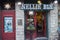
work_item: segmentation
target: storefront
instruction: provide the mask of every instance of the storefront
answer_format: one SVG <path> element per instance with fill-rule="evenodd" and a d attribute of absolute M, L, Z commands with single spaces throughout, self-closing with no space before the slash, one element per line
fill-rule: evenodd
<path fill-rule="evenodd" d="M 25 35 L 26 35 L 26 39 L 29 39 L 29 38 L 31 39 L 30 37 L 32 37 L 32 38 L 38 38 L 38 37 L 47 37 L 47 34 L 46 34 L 47 32 L 46 32 L 47 28 L 46 28 L 47 21 L 46 20 L 48 20 L 46 19 L 46 12 L 41 12 L 41 11 L 40 12 L 39 11 L 33 11 L 33 12 L 32 11 L 29 12 L 28 10 L 25 14 L 25 17 L 26 19 L 25 19 L 25 22 L 26 22 L 25 28 L 26 27 L 26 30 L 25 31 L 26 31 L 26 34 Z M 33 14 L 30 14 L 33 13 Z M 30 12 L 32 12 L 30 13 Z M 31 27 L 31 28 L 30 28 Z"/>
<path fill-rule="evenodd" d="M 44 39 L 47 40 L 57 40 L 58 36 L 57 30 L 58 28 L 58 4 L 57 3 L 55 4 L 56 3 L 46 4 L 41 5 L 39 4 L 27 4 L 29 5 L 21 3 L 24 5 L 18 5 L 17 1 L 15 4 L 15 10 L 1 10 L 0 13 L 0 18 L 1 16 L 0 21 L 1 25 L 0 23 L 1 28 L 0 33 L 1 37 L 0 35 L 1 39 L 2 40 L 41 40 L 39 39 L 44 40 Z"/>
<path fill-rule="evenodd" d="M 32 7 L 32 10 L 31 7 L 29 11 L 28 7 L 24 13 L 25 13 L 25 20 L 26 26 L 25 24 L 26 30 L 26 34 L 25 32 L 26 38 L 27 40 L 31 39 L 30 40 L 36 39 L 34 38 L 40 38 L 41 37 L 46 39 L 47 40 L 48 33 L 47 35 L 48 31 L 47 30 L 48 27 L 47 26 L 47 15 L 48 11 L 53 10 L 53 5 L 50 5 L 49 3 L 48 6 L 45 5 L 47 5 L 47 4 L 46 4 L 42 5 L 47 8 L 41 8 L 41 5 L 37 5 L 36 3 L 37 7 L 36 9 Z M 31 3 L 30 5 L 32 5 Z M 34 3 L 33 5 L 35 5 Z M 33 38 L 34 39 L 32 39 L 32 38 Z"/>
<path fill-rule="evenodd" d="M 1 26 L 2 26 L 1 28 L 3 29 L 1 29 L 2 30 L 2 32 L 3 33 L 2 36 L 5 36 L 1 38 L 2 40 L 25 40 L 26 39 L 26 40 L 29 40 L 30 39 L 30 40 L 34 40 L 40 37 L 44 37 L 45 39 L 47 39 L 47 36 L 49 36 L 47 35 L 48 32 L 47 32 L 47 25 L 46 24 L 47 24 L 47 15 L 46 15 L 48 12 L 46 12 L 46 10 L 45 11 L 41 10 L 41 7 L 42 5 L 41 5 L 40 4 L 38 5 L 37 3 L 36 5 L 35 4 L 34 5 L 30 4 L 31 6 L 34 6 L 35 5 L 36 6 L 36 8 L 33 7 L 33 9 L 30 8 L 30 10 L 27 9 L 25 10 L 25 9 L 22 9 L 20 10 L 20 5 L 17 6 L 17 5 L 16 6 L 17 8 L 16 8 L 16 12 L 15 12 L 15 10 L 9 10 L 7 9 L 7 10 L 2 10 L 0 11 L 1 12 L 0 15 L 1 15 L 1 19 L 0 19 L 2 24 Z M 48 10 L 48 9 L 51 10 L 52 8 L 50 9 L 50 7 L 47 6 L 47 8 L 46 9 Z M 22 8 L 24 7 L 22 6 Z M 45 9 L 45 7 L 44 8 Z M 16 13 L 18 13 L 16 14 Z M 26 5 L 25 5 L 26 6 Z M 16 23 L 16 24 L 15 24 Z M 16 35 L 15 35 L 16 34 Z"/>
<path fill-rule="evenodd" d="M 57 22 L 55 23 L 56 20 L 58 20 L 56 19 L 56 20 L 52 19 L 52 16 L 54 17 L 53 11 L 56 11 L 55 14 L 57 13 L 58 9 L 54 9 L 54 6 L 51 5 L 49 6 L 48 3 L 47 6 L 46 5 L 43 5 L 43 7 L 42 8 L 43 10 L 41 10 L 41 5 L 38 5 L 37 4 L 35 5 L 35 4 L 28 4 L 28 5 L 27 4 L 19 5 L 16 3 L 16 20 L 24 20 L 21 22 L 22 23 L 22 25 L 18 26 L 18 24 L 16 24 L 16 28 L 18 28 L 16 29 L 16 34 L 17 36 L 16 36 L 16 40 L 20 40 L 21 38 L 22 40 L 24 39 L 24 40 L 29 40 L 30 39 L 30 40 L 42 39 L 43 40 L 43 39 L 49 40 L 49 39 L 52 40 L 56 38 L 51 38 L 55 36 L 56 37 L 54 34 L 53 35 L 51 35 L 52 34 L 52 30 L 56 32 L 55 29 L 52 28 L 52 27 L 55 27 L 55 25 L 53 25 L 54 23 L 56 24 L 56 29 L 58 26 L 57 26 Z M 53 23 L 52 22 L 51 20 L 54 20 Z M 56 8 L 58 7 L 55 4 Z M 57 15 L 55 15 L 57 19 Z M 20 34 L 18 32 L 22 33 L 22 34 Z M 22 36 L 19 36 L 19 35 L 22 35 Z M 34 6 L 36 6 L 35 8 Z M 19 29 L 18 31 L 17 29 Z M 19 31 L 21 29 L 21 31 Z M 31 6 L 32 6 L 32 9 Z M 51 15 L 53 15 L 51 16 Z M 51 18 L 49 19 L 49 18 Z M 20 27 L 20 26 L 22 26 Z M 19 28 L 21 28 L 19 29 Z M 52 30 L 51 29 L 52 28 Z M 22 31 L 22 30 L 24 30 Z M 29 6 L 30 6 L 30 7 Z M 39 9 L 38 9 L 39 8 Z M 57 11 L 56 11 L 57 10 Z M 52 14 L 51 13 L 52 13 Z M 17 21 L 16 21 L 17 22 Z M 52 24 L 51 23 L 52 23 Z M 50 28 L 51 27 L 51 28 Z M 19 34 L 19 35 L 18 34 Z"/>

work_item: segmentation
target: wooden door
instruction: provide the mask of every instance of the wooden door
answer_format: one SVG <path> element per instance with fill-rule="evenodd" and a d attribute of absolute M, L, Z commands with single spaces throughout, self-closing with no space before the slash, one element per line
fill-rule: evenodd
<path fill-rule="evenodd" d="M 15 11 L 13 10 L 2 10 L 2 40 L 15 40 Z"/>

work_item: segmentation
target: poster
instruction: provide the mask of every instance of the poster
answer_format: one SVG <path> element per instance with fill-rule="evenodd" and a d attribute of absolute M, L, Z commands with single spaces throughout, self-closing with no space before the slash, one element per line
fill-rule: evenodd
<path fill-rule="evenodd" d="M 4 17 L 4 32 L 13 32 L 13 24 L 12 21 L 13 23 L 13 18 L 11 17 Z"/>

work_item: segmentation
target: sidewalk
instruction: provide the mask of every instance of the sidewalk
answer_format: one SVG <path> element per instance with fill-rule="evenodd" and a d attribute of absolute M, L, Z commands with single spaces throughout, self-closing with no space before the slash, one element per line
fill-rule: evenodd
<path fill-rule="evenodd" d="M 34 40 L 49 40 L 45 37 L 40 37 L 39 39 L 39 37 Z"/>

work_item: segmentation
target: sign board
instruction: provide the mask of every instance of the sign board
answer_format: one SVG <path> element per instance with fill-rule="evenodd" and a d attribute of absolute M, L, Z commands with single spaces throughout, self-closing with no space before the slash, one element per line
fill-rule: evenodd
<path fill-rule="evenodd" d="M 21 4 L 20 7 L 21 10 L 50 10 L 54 9 L 54 8 L 53 4 Z"/>

